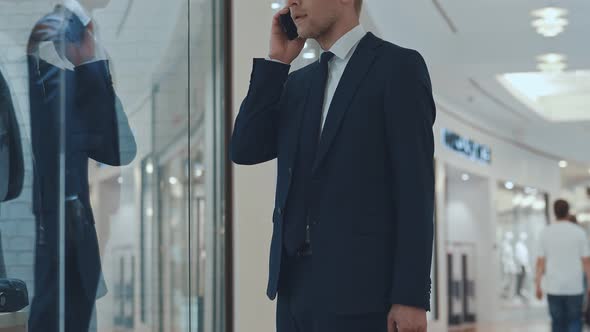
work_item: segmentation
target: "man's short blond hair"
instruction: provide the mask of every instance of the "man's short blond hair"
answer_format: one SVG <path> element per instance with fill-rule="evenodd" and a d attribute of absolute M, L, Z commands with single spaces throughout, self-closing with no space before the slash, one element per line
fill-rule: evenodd
<path fill-rule="evenodd" d="M 363 0 L 356 0 L 355 3 L 355 8 L 357 13 L 360 14 L 362 8 Z"/>

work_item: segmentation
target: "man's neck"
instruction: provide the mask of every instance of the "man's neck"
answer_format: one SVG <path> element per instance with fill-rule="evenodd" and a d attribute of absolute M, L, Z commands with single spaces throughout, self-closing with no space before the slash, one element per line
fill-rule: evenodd
<path fill-rule="evenodd" d="M 320 45 L 323 50 L 327 51 L 343 36 L 354 28 L 360 24 L 358 17 L 356 19 L 346 20 L 342 20 L 334 24 L 331 28 L 316 39 L 316 40 Z"/>

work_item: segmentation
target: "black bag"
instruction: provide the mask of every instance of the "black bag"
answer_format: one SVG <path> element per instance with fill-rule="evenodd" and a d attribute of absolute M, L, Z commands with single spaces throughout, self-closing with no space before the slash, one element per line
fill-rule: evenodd
<path fill-rule="evenodd" d="M 26 285 L 22 280 L 14 279 L 0 279 L 0 312 L 16 312 L 24 308 L 29 305 L 29 300 L 28 293 Z"/>

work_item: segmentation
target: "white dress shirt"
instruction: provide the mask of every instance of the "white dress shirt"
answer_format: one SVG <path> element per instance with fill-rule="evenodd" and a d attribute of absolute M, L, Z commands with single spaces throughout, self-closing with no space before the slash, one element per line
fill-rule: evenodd
<path fill-rule="evenodd" d="M 360 41 L 366 34 L 366 32 L 362 25 L 358 25 L 340 38 L 328 51 L 332 52 L 335 55 L 328 64 L 329 68 L 323 107 L 322 110 L 322 129 L 323 129 L 333 97 L 343 74 L 350 59 L 354 53 Z M 323 54 L 326 51 L 322 51 Z"/>
<path fill-rule="evenodd" d="M 354 53 L 360 41 L 366 34 L 366 32 L 362 25 L 359 24 L 340 38 L 331 48 L 329 51 L 335 55 L 329 63 L 329 69 L 322 111 L 322 124 L 321 129 L 323 130 L 329 108 L 341 78 L 351 57 Z M 284 62 L 267 57 L 266 60 L 280 63 Z M 327 52 L 323 50 L 322 53 Z"/>

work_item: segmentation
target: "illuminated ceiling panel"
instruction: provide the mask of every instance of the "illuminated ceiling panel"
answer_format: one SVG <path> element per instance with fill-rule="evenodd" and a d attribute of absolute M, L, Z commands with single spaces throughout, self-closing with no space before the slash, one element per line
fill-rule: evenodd
<path fill-rule="evenodd" d="M 497 76 L 499 81 L 512 95 L 548 121 L 559 122 L 584 121 L 590 120 L 590 70 L 574 71 L 552 73 L 533 72 L 525 73 L 510 73 Z"/>

